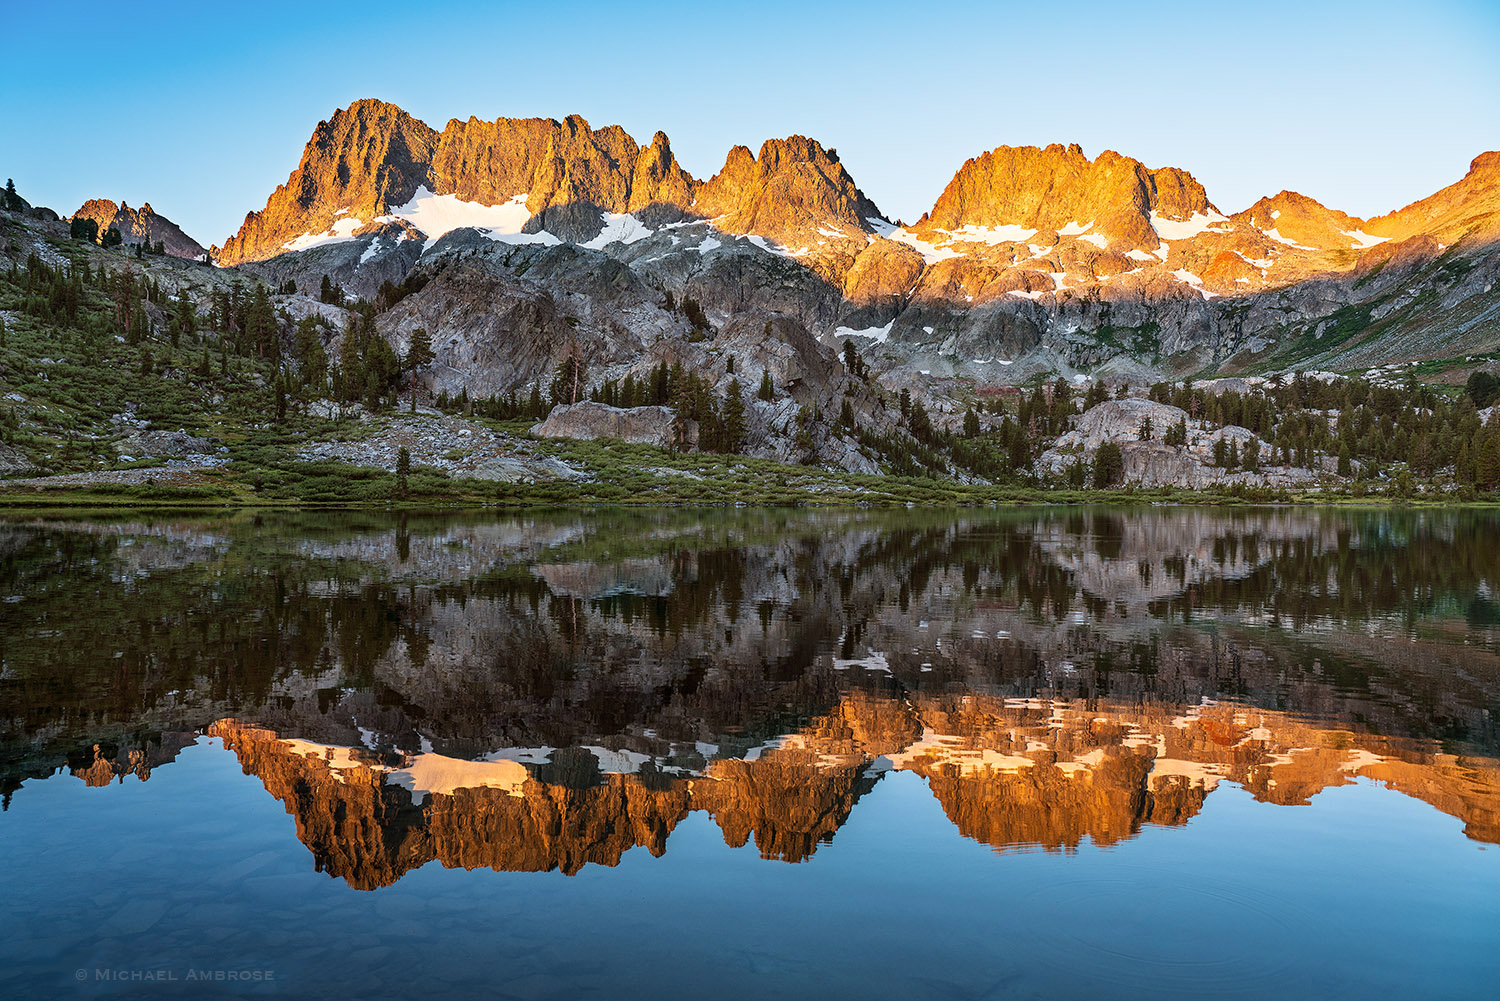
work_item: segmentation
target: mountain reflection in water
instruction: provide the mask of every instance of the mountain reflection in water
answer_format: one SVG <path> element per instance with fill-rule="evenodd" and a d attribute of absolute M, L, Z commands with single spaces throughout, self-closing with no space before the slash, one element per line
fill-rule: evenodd
<path fill-rule="evenodd" d="M 675 828 L 696 811 L 709 817 L 731 847 L 753 842 L 764 858 L 801 863 L 832 839 L 890 772 L 920 776 L 957 833 L 1001 851 L 1119 844 L 1149 825 L 1186 825 L 1224 781 L 1268 804 L 1291 805 L 1364 777 L 1460 819 L 1470 840 L 1500 844 L 1499 659 L 1500 520 L 1486 513 L 1166 510 L 1131 513 L 816 514 L 644 512 L 475 519 L 318 515 L 123 522 L 14 521 L 0 525 L 0 786 L 7 801 L 63 767 L 92 787 L 151 774 L 196 741 L 214 737 L 285 807 L 320 870 L 363 890 L 389 885 L 434 859 L 446 867 L 575 873 L 590 864 L 613 866 L 634 846 L 662 855 Z"/>

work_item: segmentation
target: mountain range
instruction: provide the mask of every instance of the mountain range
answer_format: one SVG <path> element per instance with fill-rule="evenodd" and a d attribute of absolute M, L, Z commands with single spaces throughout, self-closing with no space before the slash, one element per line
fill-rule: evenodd
<path fill-rule="evenodd" d="M 418 326 L 429 330 L 438 357 L 428 378 L 430 391 L 486 395 L 532 385 L 569 349 L 583 352 L 599 378 L 620 378 L 669 358 L 706 371 L 728 350 L 716 342 L 771 337 L 810 368 L 809 353 L 853 340 L 884 384 L 926 386 L 950 376 L 978 385 L 1020 384 L 1041 375 L 1143 381 L 1197 374 L 1246 375 L 1301 367 L 1355 371 L 1422 360 L 1451 363 L 1497 347 L 1500 216 L 1500 151 L 1480 154 L 1463 178 L 1422 201 L 1364 220 L 1287 190 L 1225 215 L 1191 173 L 1172 167 L 1155 169 L 1110 150 L 1090 159 L 1079 146 L 999 147 L 963 163 L 928 213 L 910 225 L 886 218 L 830 147 L 800 135 L 731 150 L 717 174 L 699 181 L 679 164 L 661 131 L 644 147 L 617 125 L 594 129 L 580 117 L 451 121 L 438 131 L 390 103 L 361 99 L 316 125 L 297 168 L 213 255 L 217 264 L 289 288 L 293 315 L 329 311 L 312 302 L 326 277 L 350 297 L 374 298 L 385 283 L 421 286 L 378 319 L 379 331 L 400 351 Z M 165 239 L 168 253 L 195 257 L 200 246 L 156 213 L 92 200 L 77 213 L 119 226 L 126 239 Z"/>

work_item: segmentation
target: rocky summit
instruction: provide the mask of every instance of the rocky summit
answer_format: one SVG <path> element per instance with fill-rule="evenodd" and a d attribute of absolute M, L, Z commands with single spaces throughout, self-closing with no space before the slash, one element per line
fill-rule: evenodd
<path fill-rule="evenodd" d="M 160 242 L 165 254 L 190 259 L 206 259 L 207 249 L 185 233 L 174 222 L 155 212 L 149 202 L 137 210 L 122 202 L 118 204 L 109 199 L 89 199 L 69 219 L 92 219 L 101 235 L 113 227 L 119 232 L 124 244 L 154 246 Z"/>

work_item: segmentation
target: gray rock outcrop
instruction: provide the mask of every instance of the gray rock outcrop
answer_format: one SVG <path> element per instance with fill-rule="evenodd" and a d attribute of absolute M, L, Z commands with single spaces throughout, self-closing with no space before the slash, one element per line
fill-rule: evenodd
<path fill-rule="evenodd" d="M 0 443 L 0 477 L 9 476 L 23 476 L 35 474 L 39 470 L 21 452 L 10 446 Z"/>
<path fill-rule="evenodd" d="M 1269 463 L 1272 448 L 1244 427 L 1207 428 L 1179 408 L 1143 399 L 1123 399 L 1102 402 L 1079 416 L 1073 429 L 1061 436 L 1039 459 L 1038 469 L 1045 474 L 1061 477 L 1075 461 L 1091 464 L 1100 446 L 1109 441 L 1119 445 L 1123 460 L 1123 483 L 1149 488 L 1172 487 L 1201 489 L 1239 484 L 1252 487 L 1293 488 L 1318 484 L 1327 472 Z M 1241 456 L 1254 449 L 1263 460 L 1255 471 L 1234 470 L 1213 464 L 1214 447 L 1221 439 Z M 1185 446 L 1168 445 L 1160 439 L 1170 429 L 1185 422 L 1188 438 Z M 1151 426 L 1150 439 L 1140 437 L 1148 418 Z"/>
<path fill-rule="evenodd" d="M 140 431 L 116 442 L 115 447 L 118 454 L 139 457 L 185 458 L 216 454 L 220 447 L 210 439 L 197 437 L 181 431 Z"/>
<path fill-rule="evenodd" d="M 531 428 L 531 433 L 543 437 L 585 439 L 610 438 L 628 442 L 669 447 L 673 441 L 674 411 L 664 406 L 650 406 L 624 409 L 590 401 L 583 401 L 575 404 L 555 406 L 546 419 Z"/>

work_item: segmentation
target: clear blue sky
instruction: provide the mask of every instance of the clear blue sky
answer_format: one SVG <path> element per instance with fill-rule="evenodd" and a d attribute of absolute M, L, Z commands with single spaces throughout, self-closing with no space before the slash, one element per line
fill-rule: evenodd
<path fill-rule="evenodd" d="M 1194 173 L 1224 212 L 1288 187 L 1361 217 L 1396 208 L 1460 178 L 1475 154 L 1500 147 L 1500 1 L 1105 3 L 881 3 L 450 3 L 81 3 L 8 0 L 0 9 L 0 168 L 29 200 L 71 213 L 87 196 L 150 203 L 204 243 L 222 243 L 292 170 L 315 123 L 358 97 L 384 97 L 439 129 L 449 118 L 583 114 L 595 126 L 618 122 L 641 141 L 665 129 L 682 164 L 698 178 L 715 173 L 731 145 L 802 132 L 836 148 L 857 182 L 889 216 L 912 221 L 930 206 L 962 161 L 994 146 L 1078 142 L 1091 157 L 1106 148 Z"/>

